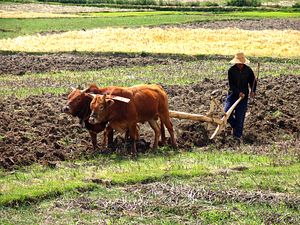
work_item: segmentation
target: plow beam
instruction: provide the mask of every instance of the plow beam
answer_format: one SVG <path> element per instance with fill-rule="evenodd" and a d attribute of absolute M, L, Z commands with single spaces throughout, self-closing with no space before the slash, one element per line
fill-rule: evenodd
<path fill-rule="evenodd" d="M 217 118 L 215 118 L 199 114 L 194 114 L 182 112 L 174 111 L 170 110 L 169 113 L 170 117 L 175 118 L 182 119 L 186 119 L 196 121 L 206 122 L 211 123 L 215 123 L 219 125 L 220 123 L 220 125 L 224 122 L 221 119 Z"/>

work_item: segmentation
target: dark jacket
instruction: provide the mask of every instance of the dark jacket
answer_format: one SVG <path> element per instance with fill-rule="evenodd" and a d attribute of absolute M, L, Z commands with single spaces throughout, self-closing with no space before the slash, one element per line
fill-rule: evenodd
<path fill-rule="evenodd" d="M 233 65 L 228 71 L 229 90 L 228 94 L 232 96 L 233 98 L 237 98 L 239 97 L 239 93 L 242 92 L 245 94 L 245 98 L 247 98 L 249 94 L 249 88 L 251 89 L 253 88 L 253 92 L 257 91 L 256 90 L 256 85 L 255 78 L 254 74 L 252 70 L 249 66 L 245 65 L 244 66 L 241 71 L 237 66 L 238 65 Z M 253 86 L 253 82 L 255 82 L 254 86 Z"/>

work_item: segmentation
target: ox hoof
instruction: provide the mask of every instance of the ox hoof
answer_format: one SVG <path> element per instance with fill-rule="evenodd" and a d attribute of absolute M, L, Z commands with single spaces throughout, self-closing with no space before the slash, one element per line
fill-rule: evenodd
<path fill-rule="evenodd" d="M 100 151 L 100 153 L 106 155 L 111 153 L 112 152 L 108 149 L 104 149 Z"/>
<path fill-rule="evenodd" d="M 166 139 L 165 141 L 159 141 L 158 144 L 159 147 L 165 146 L 167 143 Z"/>
<path fill-rule="evenodd" d="M 152 151 L 156 151 L 158 149 L 158 145 L 153 145 L 151 149 Z"/>
<path fill-rule="evenodd" d="M 131 159 L 136 160 L 137 160 L 137 154 L 135 153 L 134 155 L 133 153 L 130 155 Z"/>

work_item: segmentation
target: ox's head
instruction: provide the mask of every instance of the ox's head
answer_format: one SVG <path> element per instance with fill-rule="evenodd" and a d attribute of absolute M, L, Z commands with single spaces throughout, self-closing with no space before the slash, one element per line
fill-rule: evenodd
<path fill-rule="evenodd" d="M 62 108 L 62 112 L 73 115 L 74 116 L 78 116 L 83 109 L 87 107 L 88 109 L 91 98 L 86 94 L 87 90 L 88 89 L 83 90 L 77 89 L 72 87 L 72 90 L 68 96 L 68 99 L 66 105 Z"/>
<path fill-rule="evenodd" d="M 92 93 L 93 99 L 90 104 L 91 114 L 89 118 L 89 123 L 94 124 L 98 123 L 103 122 L 105 121 L 108 115 L 108 109 L 114 102 L 115 101 L 111 98 L 106 96 L 107 95 L 100 96 L 102 95 L 93 95 Z"/>

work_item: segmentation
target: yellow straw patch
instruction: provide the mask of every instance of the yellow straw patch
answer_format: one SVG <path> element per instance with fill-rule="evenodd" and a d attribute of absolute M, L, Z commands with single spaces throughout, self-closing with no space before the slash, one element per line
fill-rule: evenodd
<path fill-rule="evenodd" d="M 166 29 L 158 28 L 132 28 L 128 29 L 120 28 L 110 28 L 108 29 L 97 29 L 85 31 L 73 31 L 57 34 L 27 36 L 10 39 L 0 40 L 0 50 L 16 51 L 37 52 L 83 51 L 100 52 L 137 52 L 166 53 L 175 53 L 192 55 L 201 54 L 211 54 L 232 55 L 239 51 L 243 51 L 249 56 L 288 57 L 300 57 L 300 32 L 293 30 L 286 30 L 282 31 L 276 30 L 252 31 L 228 28 L 219 30 L 205 29 L 193 29 L 171 28 Z"/>
<path fill-rule="evenodd" d="M 0 9 L 0 18 L 57 18 L 76 17 L 80 17 L 80 16 L 75 14 L 57 13 L 53 13 L 35 12 L 28 12 L 10 11 L 1 11 Z"/>

